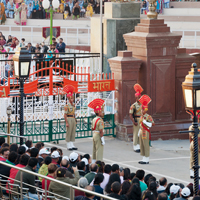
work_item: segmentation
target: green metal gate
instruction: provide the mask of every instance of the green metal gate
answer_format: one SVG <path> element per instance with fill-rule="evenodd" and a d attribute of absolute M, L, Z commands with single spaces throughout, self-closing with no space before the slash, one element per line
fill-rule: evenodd
<path fill-rule="evenodd" d="M 66 127 L 65 120 L 63 119 L 57 119 L 53 120 L 37 121 L 25 122 L 24 127 L 24 134 L 27 138 L 27 140 L 31 140 L 34 142 L 49 142 L 54 141 L 65 140 L 66 131 Z M 91 123 L 94 116 L 89 116 L 91 117 L 87 117 L 75 118 L 77 119 L 76 132 L 76 139 L 81 138 L 92 137 Z M 115 137 L 114 129 L 115 127 L 114 118 L 114 114 L 109 114 L 104 116 L 105 130 L 104 136 L 111 136 Z M 19 128 L 20 126 L 18 122 L 13 123 L 12 121 L 11 131 L 10 133 L 15 135 L 19 135 Z M 0 123 L 0 132 L 8 133 L 7 132 L 7 123 Z M 13 137 L 10 139 L 11 143 L 18 143 L 17 139 Z"/>

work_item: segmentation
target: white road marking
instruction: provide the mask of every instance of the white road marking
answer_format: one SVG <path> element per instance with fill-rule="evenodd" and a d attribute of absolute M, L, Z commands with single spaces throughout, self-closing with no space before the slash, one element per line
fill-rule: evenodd
<path fill-rule="evenodd" d="M 152 174 L 155 175 L 162 177 L 165 177 L 172 180 L 178 181 L 182 183 L 189 184 L 189 182 L 184 180 L 179 179 L 166 175 L 162 174 L 152 171 L 145 169 L 144 170 L 144 171 Z M 104 160 L 112 164 L 116 163 L 120 164 L 129 168 L 135 169 L 136 170 L 141 169 L 141 167 L 139 168 L 132 165 L 122 163 L 123 162 L 119 162 L 104 158 Z M 54 146 L 60 148 L 62 147 L 55 144 L 48 143 L 44 143 L 50 145 L 50 146 Z M 81 154 L 87 154 L 84 152 L 78 151 L 74 151 Z M 61 148 L 67 150 L 66 146 Z M 164 160 L 164 158 L 162 159 L 157 159 L 160 160 Z M 177 158 L 173 158 L 171 159 L 175 159 Z M 168 159 L 169 161 L 169 158 L 165 158 Z M 179 158 L 181 157 L 176 157 Z M 182 157 L 185 158 L 187 157 Z M 155 158 L 154 160 L 156 160 Z M 70 154 L 70 151 L 69 152 Z"/>

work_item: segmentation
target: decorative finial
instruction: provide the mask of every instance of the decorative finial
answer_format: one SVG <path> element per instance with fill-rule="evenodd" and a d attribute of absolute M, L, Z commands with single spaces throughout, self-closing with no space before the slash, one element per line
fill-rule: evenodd
<path fill-rule="evenodd" d="M 149 12 L 147 13 L 147 17 L 150 19 L 157 19 L 157 15 L 158 15 L 156 11 L 156 4 L 155 6 L 156 0 L 149 0 Z"/>

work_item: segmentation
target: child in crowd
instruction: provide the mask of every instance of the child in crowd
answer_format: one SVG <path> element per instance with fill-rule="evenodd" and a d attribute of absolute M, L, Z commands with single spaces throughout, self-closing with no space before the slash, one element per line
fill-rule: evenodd
<path fill-rule="evenodd" d="M 80 17 L 84 17 L 85 15 L 85 11 L 86 13 L 85 7 L 84 9 L 83 5 L 80 13 Z"/>
<path fill-rule="evenodd" d="M 20 47 L 25 47 L 26 46 L 25 43 L 25 38 L 22 38 L 21 40 Z"/>

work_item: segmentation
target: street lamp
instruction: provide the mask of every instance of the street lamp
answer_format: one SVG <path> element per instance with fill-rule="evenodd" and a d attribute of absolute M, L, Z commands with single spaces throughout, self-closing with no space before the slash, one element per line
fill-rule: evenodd
<path fill-rule="evenodd" d="M 55 10 L 59 8 L 59 0 L 43 0 L 42 4 L 44 9 L 45 9 L 45 11 L 50 13 L 50 44 L 52 44 L 53 30 L 53 14 L 54 10 L 52 9 L 56 9 Z M 50 6 L 50 10 L 49 8 Z"/>
<path fill-rule="evenodd" d="M 27 48 L 19 48 L 18 50 L 13 57 L 14 64 L 14 68 L 15 76 L 18 80 L 19 78 L 20 86 L 20 90 L 19 88 L 20 96 L 20 136 L 23 136 L 24 134 L 24 110 L 23 106 L 24 88 L 24 81 L 29 77 L 31 60 L 31 56 L 27 50 L 25 49 Z M 20 138 L 20 145 L 24 144 L 23 143 L 23 138 Z"/>
<path fill-rule="evenodd" d="M 186 110 L 190 111 L 191 112 L 192 110 L 193 116 L 192 131 L 188 131 L 194 133 L 194 152 L 193 150 L 194 164 L 193 168 L 194 170 L 194 191 L 196 196 L 199 188 L 199 174 L 198 155 L 198 137 L 199 131 L 198 127 L 197 114 L 198 110 L 200 110 L 200 74 L 198 71 L 196 63 L 193 63 L 192 66 L 191 70 L 187 76 L 186 74 L 185 80 L 182 84 L 182 87 L 185 105 Z"/>
<path fill-rule="evenodd" d="M 8 118 L 7 129 L 7 133 L 10 134 L 10 117 L 12 113 L 12 111 L 11 106 L 8 106 L 7 108 L 7 112 L 6 110 Z M 8 136 L 7 139 L 7 143 L 10 144 L 10 136 Z"/>

